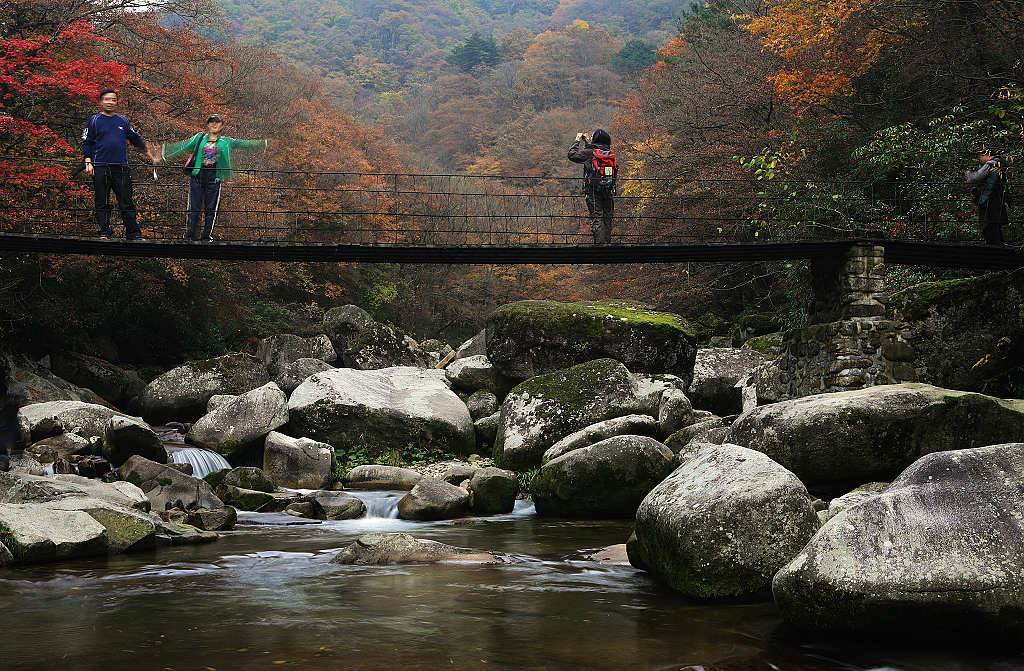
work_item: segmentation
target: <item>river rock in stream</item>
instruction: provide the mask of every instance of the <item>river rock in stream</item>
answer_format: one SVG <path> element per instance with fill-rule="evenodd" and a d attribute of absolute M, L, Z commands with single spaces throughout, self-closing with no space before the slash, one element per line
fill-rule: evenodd
<path fill-rule="evenodd" d="M 683 463 L 645 497 L 636 513 L 636 539 L 630 542 L 630 559 L 684 595 L 704 599 L 728 599 L 767 596 L 775 573 L 799 553 L 820 524 L 808 492 L 796 476 L 761 453 L 735 445 L 705 445 L 686 455 Z"/>
<path fill-rule="evenodd" d="M 140 397 L 144 417 L 151 422 L 163 422 L 171 420 L 193 420 L 203 415 L 209 398 L 216 394 L 243 394 L 268 383 L 270 379 L 266 368 L 260 360 L 251 355 L 243 353 L 233 353 L 211 359 L 188 362 L 165 373 L 147 384 Z"/>
<path fill-rule="evenodd" d="M 974 393 L 943 389 L 924 384 L 907 383 L 878 386 L 852 391 L 816 395 L 759 407 L 741 415 L 732 425 L 726 440 L 764 453 L 793 472 L 809 485 L 839 481 L 867 482 L 873 480 L 888 480 L 922 456 L 932 452 L 970 448 L 1000 443 L 1024 441 L 1024 400 L 1001 399 Z"/>
<path fill-rule="evenodd" d="M 589 446 L 573 450 L 546 463 L 532 479 L 530 489 L 538 514 L 558 517 L 612 518 L 633 517 L 639 504 L 653 488 L 672 472 L 675 462 L 673 453 L 660 442 L 647 436 L 622 435 L 612 437 Z"/>
<path fill-rule="evenodd" d="M 929 454 L 914 463 L 883 491 L 839 513 L 829 520 L 800 553 L 774 577 L 773 593 L 785 619 L 804 627 L 886 634 L 922 634 L 940 640 L 956 637 L 1002 637 L 1019 642 L 1024 635 L 1024 480 L 1024 442 Z"/>
<path fill-rule="evenodd" d="M 338 369 L 315 374 L 303 382 L 292 394 L 288 404 L 290 417 L 286 433 L 327 443 L 340 450 L 360 447 L 372 455 L 396 449 L 403 450 L 412 444 L 424 449 L 466 455 L 472 453 L 476 444 L 473 422 L 466 405 L 445 383 L 443 371 L 401 367 L 373 370 Z"/>
<path fill-rule="evenodd" d="M 362 535 L 352 544 L 338 553 L 330 562 L 336 564 L 379 565 L 390 564 L 443 562 L 452 561 L 478 563 L 506 563 L 507 559 L 495 553 L 457 547 L 431 540 L 419 539 L 404 533 L 385 534 L 375 533 Z"/>
<path fill-rule="evenodd" d="M 610 358 L 620 361 L 635 372 L 670 373 L 682 377 L 687 385 L 691 379 L 697 349 L 695 331 L 680 315 L 655 311 L 648 306 L 622 301 L 605 301 L 568 303 L 546 300 L 527 300 L 500 306 L 487 320 L 487 357 L 499 371 L 512 378 L 524 379 L 560 370 L 595 359 Z"/>
<path fill-rule="evenodd" d="M 514 388 L 503 403 L 494 449 L 495 460 L 501 467 L 522 470 L 538 467 L 546 450 L 564 437 L 603 421 L 627 415 L 638 414 L 657 415 L 663 392 L 682 381 L 671 376 L 658 380 L 642 375 L 634 375 L 620 362 L 610 359 L 600 359 L 529 379 Z"/>

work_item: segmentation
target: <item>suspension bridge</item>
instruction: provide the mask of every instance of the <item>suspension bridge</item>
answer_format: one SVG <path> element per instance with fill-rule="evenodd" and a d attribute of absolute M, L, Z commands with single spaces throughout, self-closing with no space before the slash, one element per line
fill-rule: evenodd
<path fill-rule="evenodd" d="M 913 195 L 887 185 L 817 182 L 815 188 L 844 195 L 797 216 L 766 212 L 764 185 L 751 179 L 621 180 L 616 201 L 612 243 L 600 246 L 592 244 L 578 178 L 523 176 L 240 170 L 240 179 L 224 186 L 212 243 L 184 242 L 188 177 L 175 167 L 135 168 L 135 198 L 144 241 L 96 238 L 91 187 L 82 174 L 45 172 L 5 184 L 0 192 L 8 202 L 0 216 L 0 255 L 35 253 L 243 261 L 411 263 L 432 264 L 594 264 L 759 262 L 810 259 L 820 262 L 841 258 L 852 246 L 868 244 L 884 248 L 886 263 L 989 269 L 1024 267 L 1024 252 L 1014 246 L 1000 247 L 980 244 L 976 221 L 904 216 L 897 222 L 863 218 L 863 211 L 914 212 Z"/>

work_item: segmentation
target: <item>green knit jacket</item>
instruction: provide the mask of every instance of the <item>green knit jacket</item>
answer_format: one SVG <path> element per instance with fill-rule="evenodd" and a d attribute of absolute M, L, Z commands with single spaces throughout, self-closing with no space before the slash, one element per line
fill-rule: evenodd
<path fill-rule="evenodd" d="M 231 180 L 234 175 L 231 150 L 236 149 L 267 148 L 267 140 L 240 140 L 221 135 L 217 139 L 218 153 L 217 172 L 216 179 L 221 180 Z M 199 133 L 187 140 L 163 145 L 161 155 L 164 160 L 170 160 L 185 153 L 195 153 L 206 144 L 207 133 Z M 192 176 L 198 176 L 202 166 L 201 156 L 192 171 Z"/>

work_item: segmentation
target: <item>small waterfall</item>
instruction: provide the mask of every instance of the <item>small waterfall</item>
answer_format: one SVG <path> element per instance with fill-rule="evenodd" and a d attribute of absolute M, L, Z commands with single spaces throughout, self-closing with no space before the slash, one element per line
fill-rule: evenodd
<path fill-rule="evenodd" d="M 172 462 L 180 464 L 187 463 L 192 465 L 194 477 L 202 478 L 210 473 L 225 469 L 230 469 L 231 465 L 224 457 L 215 452 L 195 447 L 188 447 L 169 451 Z"/>
<path fill-rule="evenodd" d="M 394 519 L 398 518 L 398 503 L 406 493 L 401 491 L 378 491 L 348 490 L 347 493 L 363 501 L 367 510 L 365 518 L 375 518 Z"/>

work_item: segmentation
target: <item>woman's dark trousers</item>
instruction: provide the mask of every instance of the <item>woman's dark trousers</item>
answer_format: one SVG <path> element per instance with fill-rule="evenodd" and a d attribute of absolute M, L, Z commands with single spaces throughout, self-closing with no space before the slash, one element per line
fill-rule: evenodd
<path fill-rule="evenodd" d="M 188 210 L 186 238 L 196 240 L 196 231 L 201 211 L 205 214 L 201 239 L 211 238 L 217 215 L 221 191 L 222 181 L 215 178 L 216 170 L 203 168 L 199 174 L 191 177 Z"/>

